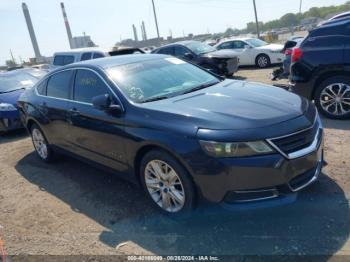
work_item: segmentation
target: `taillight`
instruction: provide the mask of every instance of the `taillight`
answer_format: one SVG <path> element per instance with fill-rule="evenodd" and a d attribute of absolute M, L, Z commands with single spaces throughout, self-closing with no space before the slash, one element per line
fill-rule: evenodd
<path fill-rule="evenodd" d="M 293 48 L 291 61 L 294 62 L 296 62 L 302 57 L 303 53 L 300 48 L 296 47 L 294 48 Z"/>
<path fill-rule="evenodd" d="M 289 56 L 292 55 L 292 50 L 290 49 L 286 49 L 285 54 L 285 55 Z"/>

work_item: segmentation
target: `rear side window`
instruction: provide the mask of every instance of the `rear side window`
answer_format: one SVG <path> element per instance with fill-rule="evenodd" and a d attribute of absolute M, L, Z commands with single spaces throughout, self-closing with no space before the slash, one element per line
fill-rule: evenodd
<path fill-rule="evenodd" d="M 47 80 L 45 80 L 40 83 L 38 85 L 36 89 L 38 93 L 38 94 L 42 95 L 46 95 L 46 92 Z"/>
<path fill-rule="evenodd" d="M 92 55 L 92 53 L 90 52 L 88 53 L 83 53 L 81 57 L 81 61 L 90 60 Z"/>
<path fill-rule="evenodd" d="M 73 63 L 74 61 L 74 56 L 66 55 L 58 55 L 56 56 L 55 56 L 53 64 L 57 66 L 62 66 Z"/>
<path fill-rule="evenodd" d="M 174 47 L 167 47 L 159 49 L 157 53 L 160 54 L 174 55 Z"/>
<path fill-rule="evenodd" d="M 67 99 L 69 99 L 70 95 L 70 85 L 73 72 L 72 70 L 68 70 L 61 72 L 57 73 L 50 77 L 48 81 L 47 88 L 47 96 L 58 98 Z"/>
<path fill-rule="evenodd" d="M 77 70 L 74 87 L 74 100 L 76 101 L 88 103 L 92 103 L 92 98 L 99 95 L 110 94 L 111 96 L 111 93 L 109 89 L 99 76 L 95 73 L 89 70 Z"/>
<path fill-rule="evenodd" d="M 103 54 L 99 53 L 94 53 L 93 55 L 93 59 L 105 57 Z"/>

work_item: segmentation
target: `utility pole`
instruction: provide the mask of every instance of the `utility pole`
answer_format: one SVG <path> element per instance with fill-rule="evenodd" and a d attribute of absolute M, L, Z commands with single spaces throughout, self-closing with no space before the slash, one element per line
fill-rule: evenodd
<path fill-rule="evenodd" d="M 10 48 L 10 52 L 11 58 L 14 64 L 15 63 L 16 65 L 16 61 L 14 57 L 11 49 Z"/>
<path fill-rule="evenodd" d="M 159 30 L 157 17 L 156 12 L 154 1 L 155 0 L 152 0 L 153 9 L 154 13 L 155 22 L 157 31 L 157 36 L 159 40 L 160 37 Z"/>
<path fill-rule="evenodd" d="M 257 13 L 255 0 L 253 0 L 254 9 L 255 15 L 256 25 L 257 33 L 257 37 L 260 38 L 259 24 L 258 19 Z"/>
<path fill-rule="evenodd" d="M 302 0 L 300 0 L 299 13 L 301 13 L 302 5 Z"/>

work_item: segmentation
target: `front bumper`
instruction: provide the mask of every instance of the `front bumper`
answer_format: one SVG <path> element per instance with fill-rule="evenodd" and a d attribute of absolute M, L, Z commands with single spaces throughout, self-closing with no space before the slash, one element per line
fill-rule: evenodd
<path fill-rule="evenodd" d="M 314 99 L 313 98 L 312 96 L 313 90 L 313 83 L 309 82 L 292 82 L 290 86 L 290 90 L 294 93 L 304 97 L 310 100 Z"/>
<path fill-rule="evenodd" d="M 239 158 L 224 158 L 209 162 L 206 171 L 201 170 L 200 175 L 194 176 L 195 182 L 204 198 L 210 202 L 224 204 L 225 206 L 241 204 L 262 202 L 265 200 L 277 200 L 292 195 L 315 182 L 321 172 L 323 164 L 323 129 L 319 127 L 319 131 L 314 140 L 317 144 L 313 143 L 307 148 L 300 150 L 300 154 L 290 154 L 286 155 L 279 153 L 263 156 Z"/>
<path fill-rule="evenodd" d="M 10 112 L 1 112 L 0 115 L 0 132 L 5 132 L 17 129 L 23 128 L 18 112 L 19 111 L 12 111 Z"/>

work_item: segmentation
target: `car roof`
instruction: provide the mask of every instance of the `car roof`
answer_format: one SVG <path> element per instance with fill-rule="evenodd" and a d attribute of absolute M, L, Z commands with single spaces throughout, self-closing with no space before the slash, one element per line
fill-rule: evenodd
<path fill-rule="evenodd" d="M 105 69 L 112 67 L 129 64 L 142 62 L 147 61 L 154 60 L 162 58 L 171 57 L 167 55 L 155 54 L 129 54 L 131 55 L 113 56 L 96 59 L 83 61 L 67 65 L 53 71 L 53 72 L 63 70 L 61 69 L 66 69 L 79 67 L 84 66 L 89 67 L 93 67 Z"/>
<path fill-rule="evenodd" d="M 177 45 L 187 46 L 192 43 L 200 42 L 201 41 L 189 40 L 184 40 L 186 41 L 181 41 L 168 44 L 162 46 L 156 49 L 165 48 L 163 47 L 168 47 L 172 46 Z"/>
<path fill-rule="evenodd" d="M 108 51 L 98 48 L 94 47 L 96 48 L 91 47 L 93 48 L 80 48 L 71 50 L 55 52 L 54 55 L 54 56 L 59 55 L 71 55 L 83 53 L 88 52 L 97 52 L 108 53 Z"/>
<path fill-rule="evenodd" d="M 220 41 L 221 43 L 225 42 L 238 40 L 245 41 L 251 39 L 256 39 L 253 37 L 232 37 L 223 39 Z"/>
<path fill-rule="evenodd" d="M 334 16 L 327 21 L 329 21 L 337 19 L 350 18 L 350 11 L 348 12 L 346 12 L 338 14 Z"/>

